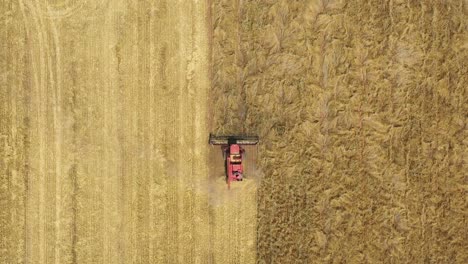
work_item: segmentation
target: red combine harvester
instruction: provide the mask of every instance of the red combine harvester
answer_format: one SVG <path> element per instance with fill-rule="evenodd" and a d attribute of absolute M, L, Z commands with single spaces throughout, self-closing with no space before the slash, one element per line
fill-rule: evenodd
<path fill-rule="evenodd" d="M 225 169 L 226 181 L 230 190 L 231 181 L 242 181 L 244 177 L 243 157 L 245 152 L 244 148 L 242 148 L 242 145 L 256 145 L 259 140 L 257 136 L 217 136 L 210 134 L 209 143 L 212 145 L 221 145 L 223 156 L 225 163 Z"/>

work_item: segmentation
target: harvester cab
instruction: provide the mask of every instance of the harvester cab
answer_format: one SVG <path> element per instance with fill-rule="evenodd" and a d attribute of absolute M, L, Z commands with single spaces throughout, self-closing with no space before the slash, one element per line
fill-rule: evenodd
<path fill-rule="evenodd" d="M 241 145 L 255 145 L 259 142 L 258 136 L 245 136 L 239 135 L 221 136 L 217 136 L 210 134 L 209 141 L 210 145 L 221 145 L 221 149 L 223 154 L 224 159 L 225 171 L 226 182 L 229 190 L 232 181 L 242 181 L 244 177 L 244 170 L 243 157 L 245 150 Z"/>

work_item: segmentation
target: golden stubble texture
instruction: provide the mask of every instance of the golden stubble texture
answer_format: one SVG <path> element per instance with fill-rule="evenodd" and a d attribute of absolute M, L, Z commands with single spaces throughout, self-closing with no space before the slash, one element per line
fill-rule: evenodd
<path fill-rule="evenodd" d="M 466 177 L 467 145 L 466 134 L 468 71 L 467 33 L 468 9 L 466 1 L 408 1 L 404 0 L 376 1 L 305 0 L 291 1 L 241 1 L 214 0 L 213 5 L 213 92 L 217 99 L 212 105 L 214 130 L 220 133 L 255 133 L 261 136 L 258 171 L 264 176 L 257 193 L 257 263 L 467 263 Z"/>
<path fill-rule="evenodd" d="M 232 214 L 226 207 L 212 202 L 214 193 L 225 191 L 225 184 L 209 186 L 208 105 L 209 78 L 208 1 L 23 1 L 0 2 L 1 65 L 0 78 L 0 263 L 226 263 L 225 258 L 234 263 L 248 263 L 252 253 L 243 253 L 242 238 L 237 232 L 244 223 L 229 224 L 224 214 Z M 224 240 L 231 237 L 240 244 L 232 247 Z M 245 232 L 255 233 L 255 224 L 248 224 Z M 252 239 L 250 248 L 256 247 Z"/>

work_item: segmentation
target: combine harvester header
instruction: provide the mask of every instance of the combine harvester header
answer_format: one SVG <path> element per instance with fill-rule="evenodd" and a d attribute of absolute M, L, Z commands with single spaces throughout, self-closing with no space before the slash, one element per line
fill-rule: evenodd
<path fill-rule="evenodd" d="M 231 144 L 246 145 L 256 145 L 259 141 L 259 137 L 257 136 L 243 136 L 239 135 L 225 136 L 217 136 L 210 134 L 209 143 L 213 145 L 227 145 Z"/>

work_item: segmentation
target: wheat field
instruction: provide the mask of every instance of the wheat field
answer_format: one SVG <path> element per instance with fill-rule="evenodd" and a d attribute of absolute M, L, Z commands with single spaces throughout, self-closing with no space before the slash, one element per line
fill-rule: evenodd
<path fill-rule="evenodd" d="M 222 257 L 225 253 L 211 245 L 212 238 L 211 227 L 225 224 L 213 217 L 222 214 L 222 209 L 215 210 L 209 220 L 209 196 L 195 188 L 208 178 L 207 158 L 209 151 L 207 144 L 207 100 L 209 87 L 206 3 L 191 1 L 180 2 L 104 1 L 3 1 L 0 6 L 2 43 L 1 115 L 2 157 L 0 235 L 0 263 L 199 263 Z"/>
<path fill-rule="evenodd" d="M 21 0 L 0 2 L 0 196 L 0 263 L 431 263 L 467 263 L 467 153 L 468 3 L 463 0 L 293 0 L 165 0 L 147 1 L 125 0 Z M 260 146 L 247 149 L 247 178 L 227 191 L 220 148 L 208 145 L 208 134 L 259 134 Z"/>
<path fill-rule="evenodd" d="M 259 166 L 263 179 L 258 189 L 257 208 L 257 263 L 467 263 L 467 143 L 468 32 L 468 5 L 466 1 L 357 0 L 237 1 L 220 1 L 213 2 L 213 91 L 219 99 L 214 105 L 214 130 L 225 133 L 246 132 L 258 134 L 262 141 L 259 151 Z"/>

